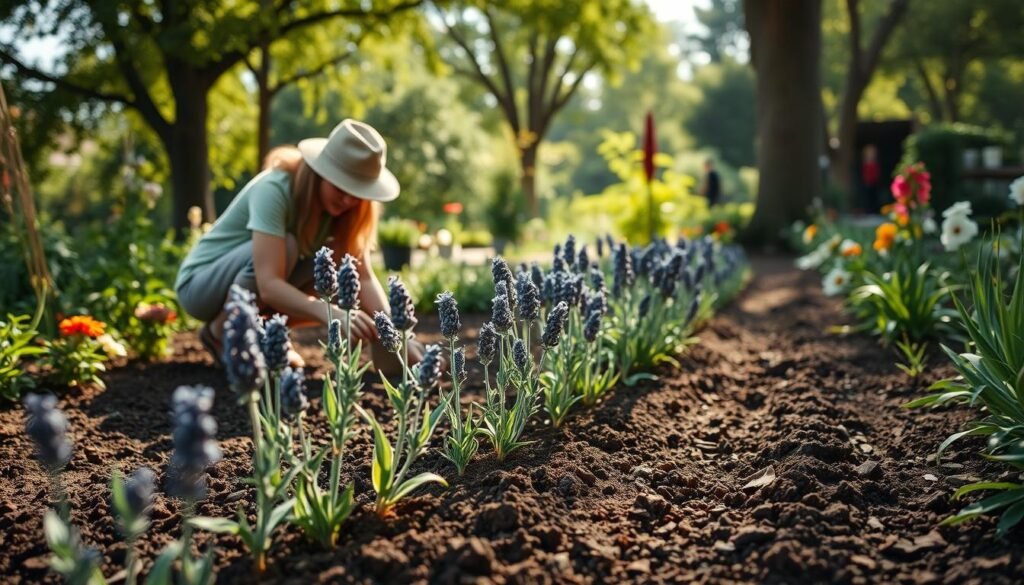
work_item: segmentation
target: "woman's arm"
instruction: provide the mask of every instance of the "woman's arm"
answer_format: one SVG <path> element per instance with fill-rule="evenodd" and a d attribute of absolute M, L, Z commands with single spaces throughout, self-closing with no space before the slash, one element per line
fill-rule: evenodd
<path fill-rule="evenodd" d="M 360 306 L 367 314 L 372 315 L 377 311 L 382 311 L 390 315 L 390 306 L 384 290 L 376 276 L 372 266 L 371 255 L 367 248 L 358 266 L 358 272 L 361 284 L 360 291 Z"/>
<path fill-rule="evenodd" d="M 328 321 L 326 308 L 320 300 L 301 291 L 287 281 L 288 260 L 286 239 L 259 231 L 252 231 L 253 249 L 253 260 L 259 297 L 261 301 L 278 311 L 300 321 L 312 321 L 327 325 Z M 376 333 L 371 323 L 364 319 L 355 318 L 352 323 L 354 336 L 363 339 L 376 339 Z M 342 316 L 342 310 L 335 305 L 332 309 L 332 313 L 337 319 Z"/>

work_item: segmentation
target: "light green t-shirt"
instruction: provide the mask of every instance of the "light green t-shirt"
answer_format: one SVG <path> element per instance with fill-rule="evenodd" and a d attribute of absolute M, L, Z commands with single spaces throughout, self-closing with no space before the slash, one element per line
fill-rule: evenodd
<path fill-rule="evenodd" d="M 186 282 L 196 270 L 232 251 L 238 246 L 251 240 L 253 230 L 280 237 L 295 233 L 295 217 L 294 200 L 290 193 L 290 174 L 280 170 L 267 170 L 254 177 L 237 195 L 207 233 L 203 235 L 190 251 L 180 267 L 175 284 L 176 289 Z M 322 243 L 327 222 L 322 219 L 317 240 L 317 247 Z"/>

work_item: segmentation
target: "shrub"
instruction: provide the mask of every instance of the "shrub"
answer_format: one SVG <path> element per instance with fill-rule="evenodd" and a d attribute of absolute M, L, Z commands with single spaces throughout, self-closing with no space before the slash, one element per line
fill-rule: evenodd
<path fill-rule="evenodd" d="M 398 218 L 390 218 L 380 222 L 378 229 L 378 240 L 381 246 L 387 246 L 411 248 L 415 246 L 420 234 L 420 230 L 416 223 L 410 220 Z"/>

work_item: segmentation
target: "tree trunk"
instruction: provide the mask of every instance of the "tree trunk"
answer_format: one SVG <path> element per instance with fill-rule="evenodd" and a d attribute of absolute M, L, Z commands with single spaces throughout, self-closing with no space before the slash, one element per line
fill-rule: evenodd
<path fill-rule="evenodd" d="M 203 210 L 203 221 L 213 221 L 216 215 L 210 184 L 207 125 L 208 109 L 207 99 L 209 84 L 197 74 L 186 67 L 173 68 L 169 66 L 169 79 L 175 102 L 175 120 L 171 126 L 169 140 L 165 143 L 171 168 L 171 181 L 174 199 L 173 212 L 173 225 L 177 233 L 189 226 L 187 216 L 189 208 L 196 206 Z"/>
<path fill-rule="evenodd" d="M 745 16 L 751 39 L 751 60 L 757 76 L 758 154 L 759 181 L 756 210 L 744 238 L 753 243 L 781 242 L 783 232 L 794 220 L 806 218 L 808 207 L 821 190 L 821 176 L 819 166 L 822 130 L 820 117 L 817 113 L 820 103 L 821 0 L 744 0 Z"/>
<path fill-rule="evenodd" d="M 536 166 L 537 152 L 539 145 L 538 141 L 534 143 L 522 150 L 520 155 L 521 171 L 520 177 L 522 194 L 526 203 L 527 211 L 530 218 L 534 218 L 539 217 L 539 210 L 538 199 L 536 191 Z"/>
<path fill-rule="evenodd" d="M 845 190 L 848 194 L 853 193 L 854 183 L 854 167 L 856 159 L 856 134 L 858 118 L 857 113 L 859 102 L 866 87 L 865 81 L 858 76 L 850 75 L 841 105 L 838 132 L 838 144 L 832 158 L 832 175 L 839 187 Z"/>

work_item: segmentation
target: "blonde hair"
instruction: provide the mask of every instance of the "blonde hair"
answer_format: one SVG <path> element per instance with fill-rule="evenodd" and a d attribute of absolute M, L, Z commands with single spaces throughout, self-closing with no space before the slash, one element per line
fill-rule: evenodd
<path fill-rule="evenodd" d="M 276 169 L 286 171 L 291 177 L 291 194 L 295 202 L 296 234 L 300 254 L 304 256 L 312 253 L 320 227 L 316 220 L 324 214 L 318 193 L 323 179 L 307 165 L 296 146 L 281 146 L 270 150 L 264 161 L 264 169 Z M 374 240 L 379 212 L 379 203 L 357 198 L 358 204 L 333 220 L 328 245 L 332 248 L 337 259 L 347 253 L 361 259 Z"/>

